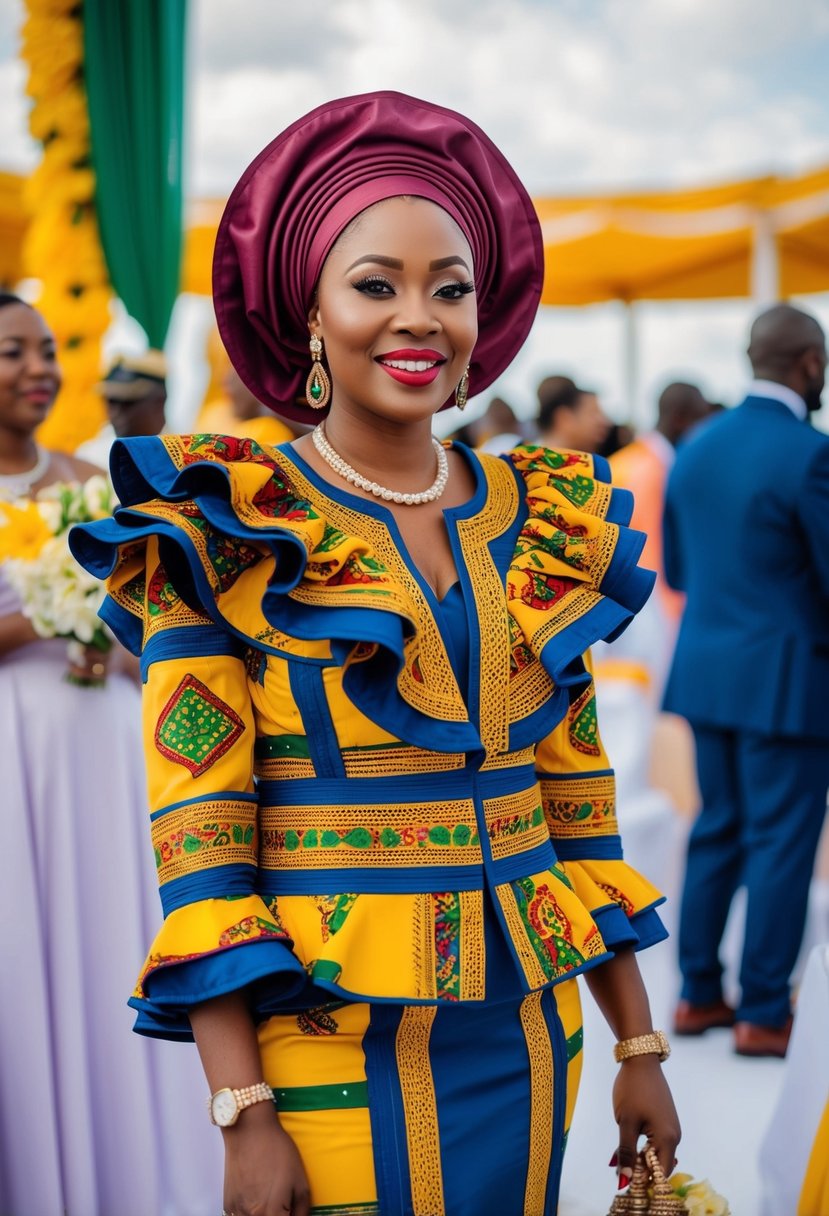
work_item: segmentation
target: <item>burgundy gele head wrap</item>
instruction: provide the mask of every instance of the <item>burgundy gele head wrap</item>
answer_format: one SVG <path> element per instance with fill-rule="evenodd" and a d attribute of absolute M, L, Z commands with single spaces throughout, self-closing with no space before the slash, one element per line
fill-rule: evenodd
<path fill-rule="evenodd" d="M 218 229 L 213 266 L 213 294 L 220 335 L 234 367 L 253 395 L 281 415 L 304 422 L 317 421 L 321 413 L 304 404 L 303 389 L 311 365 L 307 316 L 323 263 L 335 240 L 357 214 L 378 201 L 401 195 L 421 196 L 442 206 L 460 226 L 472 249 L 478 308 L 479 335 L 470 367 L 470 390 L 476 394 L 492 383 L 510 363 L 527 336 L 535 316 L 543 281 L 543 250 L 539 225 L 531 199 L 503 155 L 472 121 L 451 110 L 395 92 L 376 92 L 327 102 L 297 121 L 273 140 L 250 165 L 231 194 Z"/>

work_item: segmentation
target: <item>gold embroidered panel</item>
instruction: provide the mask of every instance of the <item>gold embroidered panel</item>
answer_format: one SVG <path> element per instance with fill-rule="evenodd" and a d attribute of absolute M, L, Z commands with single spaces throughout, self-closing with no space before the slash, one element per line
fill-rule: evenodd
<path fill-rule="evenodd" d="M 473 596 L 478 615 L 481 648 L 479 721 L 481 738 L 487 753 L 505 751 L 508 746 L 510 711 L 510 633 L 504 585 L 489 548 L 490 543 L 503 534 L 515 519 L 518 506 L 518 488 L 510 468 L 501 459 L 482 457 L 481 462 L 487 481 L 487 497 L 482 512 L 470 519 L 457 520 L 457 529 L 466 568 L 472 584 Z"/>
<path fill-rule="evenodd" d="M 526 1043 L 530 1066 L 529 1162 L 524 1201 L 524 1216 L 536 1216 L 544 1211 L 548 1178 L 552 1153 L 552 1139 L 554 1119 L 553 1102 L 555 1084 L 566 1084 L 565 1076 L 555 1077 L 552 1050 L 549 1033 L 541 1006 L 543 993 L 532 993 L 523 1000 L 520 1009 L 520 1017 Z"/>
<path fill-rule="evenodd" d="M 532 849 L 548 841 L 549 836 L 538 786 L 534 785 L 530 789 L 507 795 L 484 800 L 485 818 L 493 859 L 497 861 Z"/>
<path fill-rule="evenodd" d="M 483 891 L 443 892 L 419 894 L 414 897 L 413 951 L 419 998 L 429 1000 L 483 1000 L 485 993 L 485 949 L 483 907 Z"/>
<path fill-rule="evenodd" d="M 533 765 L 535 758 L 535 746 L 531 745 L 516 751 L 490 754 L 480 766 L 480 772 L 496 770 L 500 771 L 504 769 Z"/>
<path fill-rule="evenodd" d="M 615 780 L 612 776 L 578 779 L 562 779 L 540 778 L 544 813 L 553 839 L 573 839 L 617 835 L 619 830 L 615 809 Z"/>
<path fill-rule="evenodd" d="M 213 867 L 231 864 L 256 864 L 257 840 L 256 823 L 257 811 L 256 802 L 230 799 L 211 799 L 177 808 L 154 820 L 151 826 L 152 841 L 160 884 Z"/>
<path fill-rule="evenodd" d="M 343 866 L 400 868 L 415 865 L 481 865 L 482 855 L 472 799 L 416 804 L 374 804 L 367 808 L 344 805 L 294 806 L 261 806 L 259 866 L 266 869 L 337 868 Z"/>
<path fill-rule="evenodd" d="M 458 771 L 465 767 L 466 757 L 461 753 L 440 753 L 402 744 L 371 748 L 346 748 L 341 751 L 347 777 L 385 777 L 401 773 L 432 773 Z"/>
<path fill-rule="evenodd" d="M 517 954 L 529 988 L 540 988 L 549 981 L 536 952 L 529 941 L 523 920 L 517 906 L 512 889 L 508 884 L 499 884 L 494 888 L 504 915 L 510 937 Z"/>
<path fill-rule="evenodd" d="M 396 1037 L 396 1056 L 404 1113 L 409 1160 L 417 1164 L 412 1172 L 412 1216 L 433 1216 L 445 1212 L 436 1096 L 429 1052 L 429 1041 L 437 1006 L 405 1006 Z"/>
<path fill-rule="evenodd" d="M 254 771 L 257 778 L 261 780 L 284 780 L 313 778 L 317 776 L 312 759 L 308 756 L 278 756 L 256 758 L 254 764 Z"/>

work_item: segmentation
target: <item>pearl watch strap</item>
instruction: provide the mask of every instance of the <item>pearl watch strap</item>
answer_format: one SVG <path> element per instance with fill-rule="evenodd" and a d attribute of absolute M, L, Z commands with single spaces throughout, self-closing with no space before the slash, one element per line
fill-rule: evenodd
<path fill-rule="evenodd" d="M 655 1031 L 617 1042 L 614 1047 L 614 1057 L 617 1063 L 621 1063 L 625 1060 L 636 1056 L 648 1054 L 657 1054 L 660 1062 L 664 1062 L 670 1054 L 670 1045 L 666 1036 L 662 1031 Z"/>
<path fill-rule="evenodd" d="M 248 1107 L 263 1101 L 274 1101 L 273 1089 L 264 1082 L 260 1082 L 250 1086 L 229 1089 L 236 1103 L 237 1114 Z M 208 1109 L 213 1121 L 213 1102 L 217 1094 L 211 1094 L 207 1101 Z M 217 1093 L 228 1092 L 228 1089 L 217 1091 Z"/>

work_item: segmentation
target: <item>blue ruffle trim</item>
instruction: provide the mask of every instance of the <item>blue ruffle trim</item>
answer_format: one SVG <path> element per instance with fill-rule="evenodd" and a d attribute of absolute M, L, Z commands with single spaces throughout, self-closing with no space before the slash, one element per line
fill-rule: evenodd
<path fill-rule="evenodd" d="M 158 496 L 172 503 L 194 500 L 215 533 L 268 548 L 274 559 L 274 570 L 261 602 L 262 616 L 276 630 L 305 641 L 330 641 L 334 663 L 345 667 L 344 690 L 353 703 L 373 721 L 415 746 L 443 752 L 476 752 L 481 746 L 477 730 L 470 721 L 437 721 L 409 705 L 400 695 L 396 682 L 405 660 L 404 646 L 416 623 L 376 597 L 369 607 L 310 605 L 296 601 L 290 594 L 302 578 L 309 557 L 302 538 L 275 521 L 257 529 L 241 521 L 231 506 L 231 470 L 220 460 L 198 460 L 179 469 L 158 437 L 143 437 L 113 444 L 110 472 L 121 504 L 112 519 L 73 528 L 68 542 L 77 560 L 98 578 L 106 578 L 116 567 L 120 547 L 157 535 L 168 576 L 185 602 L 199 606 L 216 625 L 242 641 L 274 654 L 279 648 L 247 637 L 222 616 L 200 555 L 186 530 L 141 508 Z M 595 605 L 543 645 L 538 657 L 556 686 L 546 704 L 511 726 L 509 748 L 526 746 L 553 728 L 567 710 L 568 688 L 589 682 L 581 655 L 597 640 L 613 641 L 645 603 L 656 576 L 636 565 L 646 539 L 643 534 L 627 529 L 633 498 L 626 490 L 613 489 L 606 520 L 621 527 L 616 549 L 596 591 Z M 141 653 L 141 621 L 108 597 L 100 613 L 123 643 L 135 653 Z M 377 647 L 365 660 L 348 663 L 356 645 L 364 642 Z M 608 464 L 597 457 L 594 472 L 598 480 L 611 480 Z"/>
<path fill-rule="evenodd" d="M 244 989 L 255 1021 L 260 1022 L 282 1010 L 284 1005 L 295 999 L 307 984 L 307 973 L 286 943 L 268 939 L 259 939 L 155 970 L 144 979 L 145 998 L 133 997 L 127 1002 L 138 1014 L 134 1027 L 135 1032 L 151 1037 L 189 1041 L 193 1039 L 188 1013 L 194 1006 L 217 996 Z"/>
<path fill-rule="evenodd" d="M 615 903 L 592 912 L 593 918 L 607 947 L 611 951 L 631 946 L 636 951 L 647 948 L 667 939 L 669 934 L 655 908 L 665 902 L 664 898 L 647 908 L 641 910 L 630 917 Z"/>

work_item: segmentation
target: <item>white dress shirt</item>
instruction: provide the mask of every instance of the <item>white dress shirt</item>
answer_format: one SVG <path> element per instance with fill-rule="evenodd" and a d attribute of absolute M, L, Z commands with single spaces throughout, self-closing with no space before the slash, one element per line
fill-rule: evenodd
<path fill-rule="evenodd" d="M 787 386 L 767 380 L 758 379 L 751 382 L 745 395 L 777 400 L 786 405 L 800 421 L 805 421 L 808 415 L 808 408 L 803 398 Z"/>

